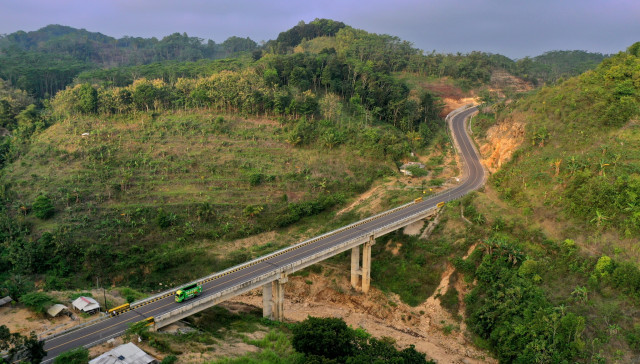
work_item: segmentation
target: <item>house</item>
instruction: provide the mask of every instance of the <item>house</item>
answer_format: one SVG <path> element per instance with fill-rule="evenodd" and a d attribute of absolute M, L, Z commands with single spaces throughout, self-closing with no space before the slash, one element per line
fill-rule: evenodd
<path fill-rule="evenodd" d="M 98 312 L 100 309 L 100 305 L 94 298 L 81 296 L 74 300 L 72 304 L 74 308 L 79 311 L 91 314 Z"/>
<path fill-rule="evenodd" d="M 146 364 L 159 363 L 156 359 L 145 352 L 132 343 L 128 343 L 119 346 L 105 353 L 90 361 L 89 364 Z"/>

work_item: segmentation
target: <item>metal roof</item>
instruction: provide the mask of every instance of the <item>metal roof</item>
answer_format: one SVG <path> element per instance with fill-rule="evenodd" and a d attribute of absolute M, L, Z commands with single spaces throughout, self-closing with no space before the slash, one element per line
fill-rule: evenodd
<path fill-rule="evenodd" d="M 67 306 L 60 304 L 55 304 L 48 309 L 47 310 L 47 314 L 48 314 L 53 317 L 57 316 L 61 311 L 69 309 L 67 307 Z"/>
<path fill-rule="evenodd" d="M 12 301 L 12 298 L 10 296 L 6 296 L 6 297 L 0 299 L 0 306 L 4 305 Z"/>
<path fill-rule="evenodd" d="M 158 363 L 156 359 L 145 352 L 132 343 L 128 343 L 117 347 L 109 351 L 90 361 L 89 364 L 143 364 Z"/>
<path fill-rule="evenodd" d="M 98 302 L 94 299 L 90 297 L 86 297 L 82 296 L 74 300 L 72 304 L 74 308 L 78 309 L 79 310 L 87 312 L 88 311 L 92 311 L 100 308 L 100 306 Z"/>

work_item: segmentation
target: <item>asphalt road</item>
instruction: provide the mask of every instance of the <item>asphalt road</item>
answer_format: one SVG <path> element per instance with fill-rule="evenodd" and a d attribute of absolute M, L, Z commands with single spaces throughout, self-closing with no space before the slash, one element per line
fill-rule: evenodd
<path fill-rule="evenodd" d="M 466 132 L 464 119 L 477 110 L 473 108 L 457 114 L 451 121 L 451 128 L 463 162 L 464 173 L 462 182 L 450 190 L 389 214 L 384 215 L 355 227 L 341 231 L 307 245 L 264 260 L 252 265 L 204 282 L 202 294 L 193 300 L 198 300 L 250 280 L 265 273 L 312 255 L 340 243 L 369 233 L 392 222 L 408 217 L 421 211 L 434 208 L 438 203 L 454 200 L 480 187 L 484 183 L 485 173 L 474 147 Z M 180 304 L 175 302 L 173 294 L 134 308 L 117 316 L 109 318 L 92 325 L 81 328 L 45 341 L 45 349 L 49 353 L 42 363 L 49 363 L 59 354 L 80 346 L 88 346 L 123 334 L 130 324 L 152 316 L 158 316 L 178 308 Z"/>

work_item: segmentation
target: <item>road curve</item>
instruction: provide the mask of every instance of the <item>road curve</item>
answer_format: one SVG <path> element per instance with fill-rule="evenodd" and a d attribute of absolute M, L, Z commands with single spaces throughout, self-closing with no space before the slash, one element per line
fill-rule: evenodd
<path fill-rule="evenodd" d="M 204 280 L 202 294 L 191 302 L 208 297 L 226 289 L 240 285 L 252 279 L 328 249 L 343 242 L 362 236 L 368 236 L 372 232 L 395 221 L 401 220 L 426 210 L 433 209 L 440 202 L 454 200 L 482 186 L 485 179 L 485 171 L 481 164 L 475 148 L 466 131 L 466 119 L 478 110 L 471 108 L 455 114 L 450 120 L 450 129 L 463 163 L 462 182 L 447 191 L 386 214 L 381 214 L 365 220 L 356 226 L 336 232 L 294 249 L 288 248 L 277 254 L 273 254 L 236 267 L 223 274 Z M 64 334 L 45 339 L 45 349 L 48 353 L 43 363 L 50 363 L 57 355 L 80 346 L 90 347 L 111 338 L 122 335 L 130 324 L 152 316 L 158 316 L 179 308 L 179 304 L 175 303 L 173 295 L 169 293 L 139 305 L 132 306 L 132 309 L 117 316 L 104 319 L 92 325 L 82 327 Z"/>

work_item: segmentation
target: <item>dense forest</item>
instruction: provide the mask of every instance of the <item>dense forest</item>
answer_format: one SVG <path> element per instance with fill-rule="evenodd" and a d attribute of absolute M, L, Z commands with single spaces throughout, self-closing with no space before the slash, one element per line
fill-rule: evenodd
<path fill-rule="evenodd" d="M 255 50 L 258 44 L 249 38 L 231 37 L 217 45 L 212 39 L 205 42 L 202 38 L 190 37 L 185 33 L 174 33 L 159 40 L 155 38 L 126 37 L 118 39 L 101 34 L 59 25 L 50 25 L 36 31 L 28 32 L 20 31 L 0 37 L 0 77 L 10 82 L 16 87 L 26 91 L 36 97 L 50 97 L 70 83 L 81 71 L 122 66 L 140 65 L 169 60 L 178 61 L 194 61 L 204 59 L 212 59 L 225 58 L 237 53 Z"/>
<path fill-rule="evenodd" d="M 177 33 L 160 38 L 125 37 L 118 39 L 94 32 L 58 25 L 52 25 L 30 32 L 19 31 L 0 37 L 0 78 L 10 82 L 12 86 L 26 91 L 34 97 L 51 97 L 71 83 L 79 74 L 81 81 L 110 80 L 115 86 L 123 86 L 137 77 L 164 78 L 192 77 L 209 74 L 211 70 L 211 60 L 242 56 L 256 59 L 265 54 L 285 55 L 303 47 L 313 39 L 326 37 L 335 38 L 343 44 L 357 39 L 359 44 L 349 49 L 349 55 L 360 58 L 365 55 L 371 56 L 371 61 L 388 61 L 391 71 L 407 70 L 435 77 L 447 76 L 462 80 L 464 86 L 471 87 L 488 81 L 492 68 L 503 68 L 534 83 L 554 82 L 557 78 L 574 76 L 596 66 L 605 56 L 600 54 L 581 51 L 557 51 L 531 58 L 526 58 L 515 61 L 503 56 L 476 52 L 468 54 L 441 54 L 434 52 L 426 54 L 412 47 L 410 43 L 393 36 L 371 34 L 353 29 L 340 22 L 324 19 L 317 19 L 309 23 L 301 22 L 290 30 L 281 33 L 277 38 L 260 45 L 251 39 L 232 36 L 221 43 Z M 170 61 L 164 65 L 149 67 L 134 67 Z M 112 71 L 104 73 L 107 68 Z"/>

